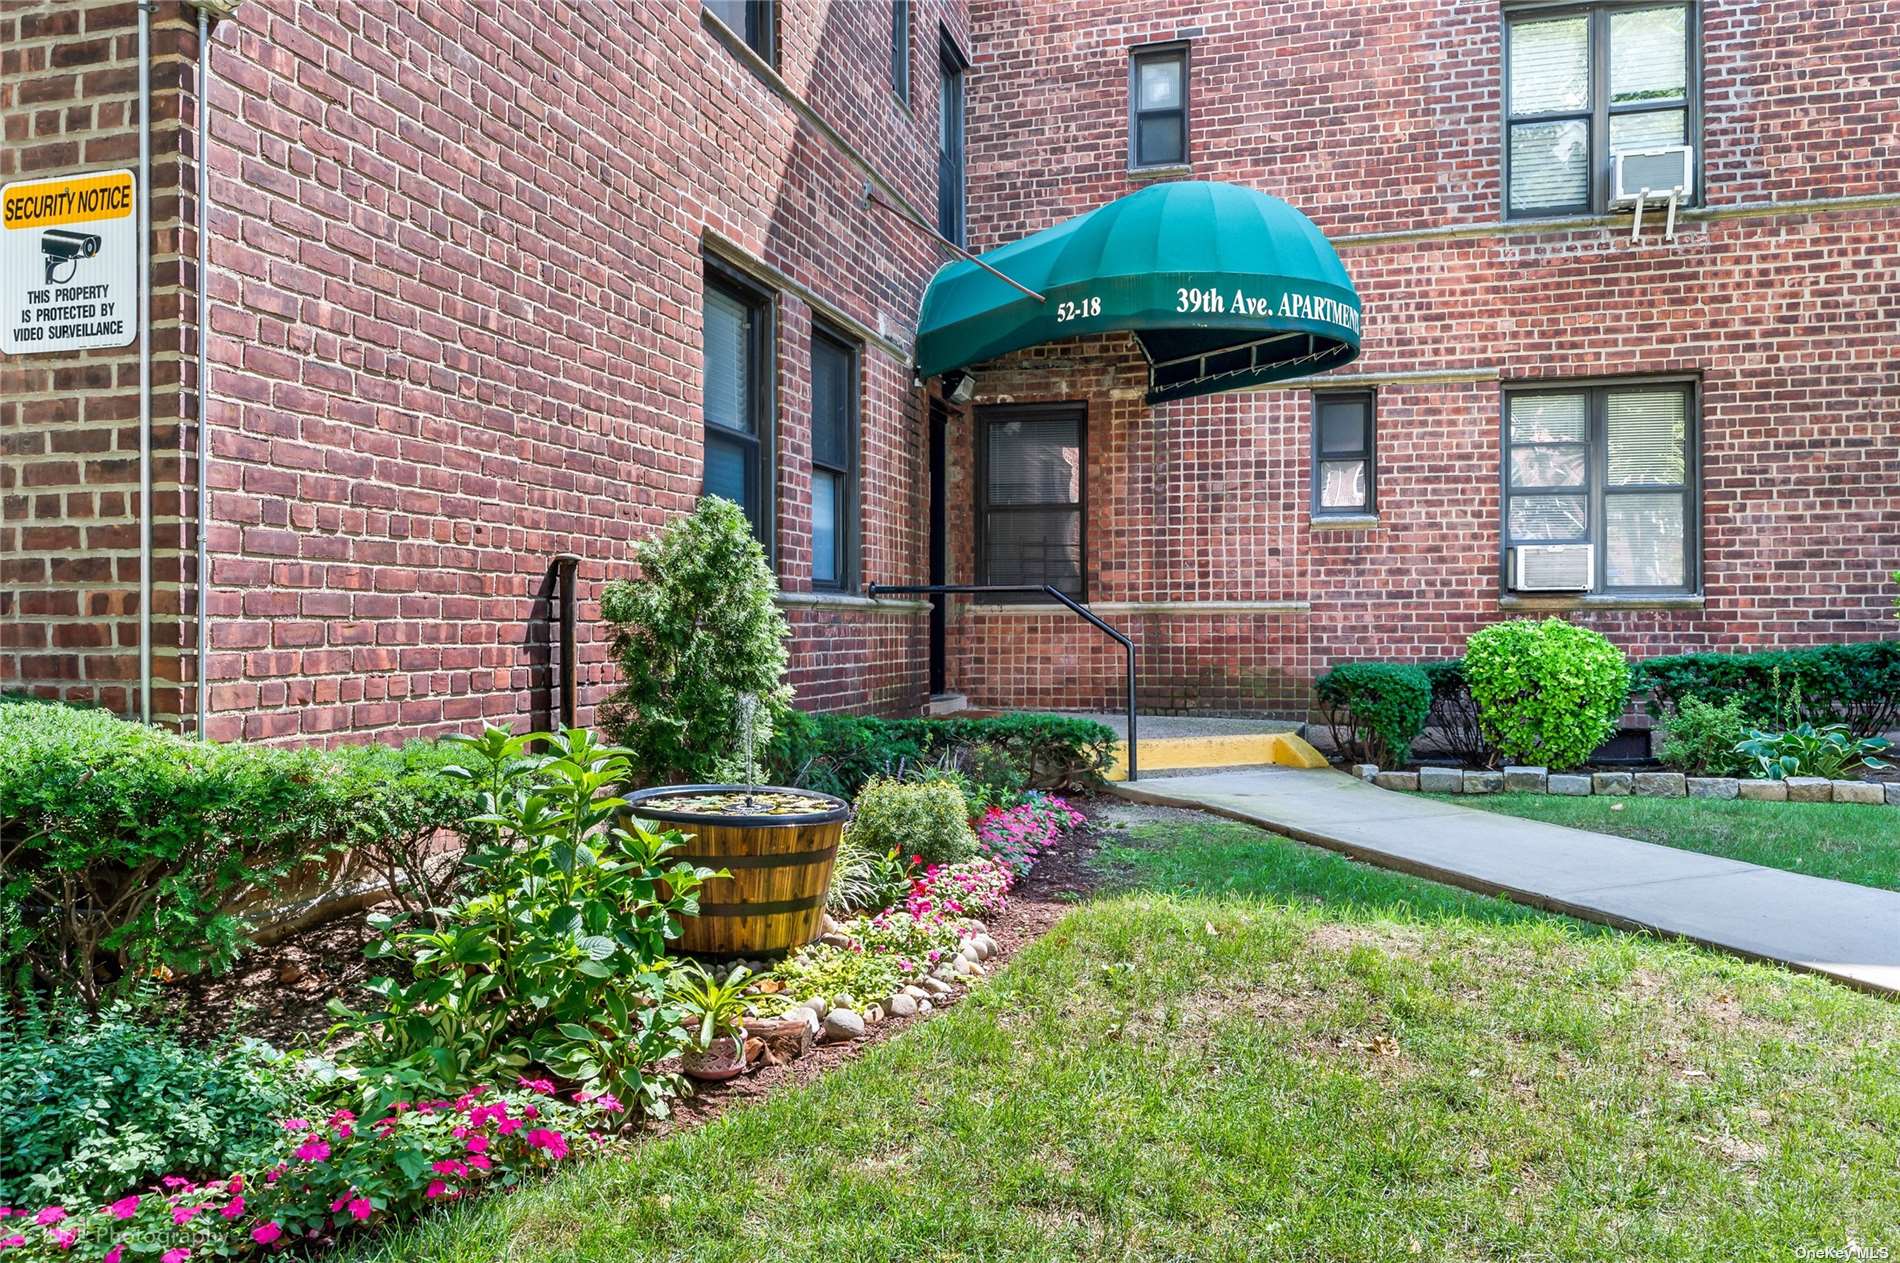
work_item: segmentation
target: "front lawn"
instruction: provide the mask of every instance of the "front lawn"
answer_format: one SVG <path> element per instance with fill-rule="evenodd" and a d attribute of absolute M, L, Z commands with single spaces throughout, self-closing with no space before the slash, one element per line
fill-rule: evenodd
<path fill-rule="evenodd" d="M 1876 806 L 1824 803 L 1796 804 L 1696 799 L 1586 797 L 1575 798 L 1533 793 L 1461 796 L 1431 795 L 1441 801 L 1709 854 L 1775 868 L 1881 888 L 1900 890 L 1900 811 Z"/>
<path fill-rule="evenodd" d="M 812 1082 L 622 1156 L 588 1162 L 514 1196 L 470 1204 L 362 1247 L 376 1260 L 729 1260 L 1378 1259 L 1717 1259 L 1791 1257 L 1797 1248 L 1894 1245 L 1893 1207 L 1900 1202 L 1900 1008 L 1827 982 L 1686 947 L 1603 930 L 1352 863 L 1243 826 L 1176 813 L 1134 827 L 1101 854 L 1117 888 L 1080 907 L 959 1004 Z"/>

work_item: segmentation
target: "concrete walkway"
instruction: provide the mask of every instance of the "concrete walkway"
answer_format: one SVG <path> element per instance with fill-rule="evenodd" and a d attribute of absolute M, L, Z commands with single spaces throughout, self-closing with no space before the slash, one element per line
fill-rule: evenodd
<path fill-rule="evenodd" d="M 1270 767 L 1151 779 L 1109 787 L 1130 800 L 1208 810 L 1378 865 L 1625 929 L 1642 929 L 1829 976 L 1864 989 L 1900 995 L 1900 893 L 1775 870 L 1717 857 L 1492 813 L 1373 787 L 1332 769 L 1310 770 Z"/>

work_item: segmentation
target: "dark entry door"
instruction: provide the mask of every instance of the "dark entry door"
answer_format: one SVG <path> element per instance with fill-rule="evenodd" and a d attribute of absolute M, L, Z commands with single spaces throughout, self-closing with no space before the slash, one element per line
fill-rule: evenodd
<path fill-rule="evenodd" d="M 949 418 L 947 409 L 934 398 L 929 405 L 929 508 L 928 531 L 928 583 L 935 586 L 947 583 L 946 430 Z M 931 609 L 929 620 L 929 691 L 933 696 L 946 692 L 946 596 L 938 593 L 930 595 Z"/>

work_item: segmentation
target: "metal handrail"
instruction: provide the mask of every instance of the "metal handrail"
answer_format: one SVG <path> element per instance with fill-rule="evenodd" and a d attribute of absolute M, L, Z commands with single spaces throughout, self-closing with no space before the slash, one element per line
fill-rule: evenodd
<path fill-rule="evenodd" d="M 1042 594 L 1058 602 L 1119 643 L 1125 651 L 1127 699 L 1127 779 L 1131 782 L 1138 780 L 1136 649 L 1131 639 L 1104 621 L 1085 606 L 1051 585 L 982 585 L 966 584 L 898 585 L 871 584 L 866 587 L 867 595 L 874 599 L 884 595 Z"/>

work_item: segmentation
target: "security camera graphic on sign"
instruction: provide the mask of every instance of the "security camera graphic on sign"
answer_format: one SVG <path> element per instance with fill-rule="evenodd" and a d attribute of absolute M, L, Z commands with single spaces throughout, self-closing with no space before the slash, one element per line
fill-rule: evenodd
<path fill-rule="evenodd" d="M 48 229 L 41 235 L 40 248 L 44 256 L 45 283 L 50 286 L 64 284 L 72 279 L 81 259 L 91 258 L 99 254 L 102 238 L 98 235 L 55 229 Z"/>

